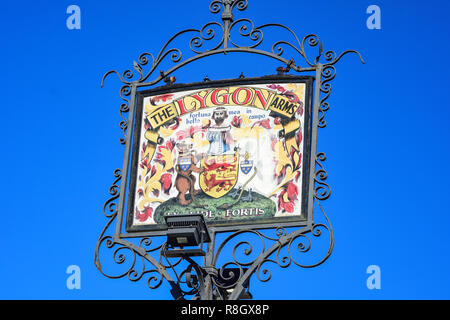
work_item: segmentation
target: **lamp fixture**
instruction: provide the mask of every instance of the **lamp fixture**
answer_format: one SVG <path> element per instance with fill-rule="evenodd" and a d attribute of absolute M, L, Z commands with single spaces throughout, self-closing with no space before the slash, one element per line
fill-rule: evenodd
<path fill-rule="evenodd" d="M 211 241 L 205 220 L 203 214 L 189 214 L 187 215 L 168 215 L 164 217 L 167 225 L 167 244 L 164 253 L 166 257 L 201 256 L 205 256 L 205 253 L 202 248 L 203 244 Z M 185 247 L 193 247 L 195 246 L 198 248 L 189 249 L 185 249 Z"/>

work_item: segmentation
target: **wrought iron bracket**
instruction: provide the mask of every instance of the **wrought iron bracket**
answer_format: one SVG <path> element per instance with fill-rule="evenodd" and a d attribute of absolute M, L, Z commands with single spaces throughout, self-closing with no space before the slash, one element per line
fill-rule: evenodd
<path fill-rule="evenodd" d="M 248 6 L 248 0 L 212 0 L 208 8 L 213 15 L 221 12 L 221 22 L 210 22 L 199 29 L 187 29 L 174 34 L 155 56 L 147 52 L 142 53 L 133 64 L 133 68 L 120 73 L 114 70 L 107 72 L 102 78 L 101 87 L 108 76 L 115 74 L 122 83 L 119 93 L 122 103 L 119 108 L 121 119 L 119 126 L 123 135 L 119 142 L 125 146 L 123 168 L 114 170 L 114 180 L 109 190 L 109 196 L 102 209 L 108 220 L 98 239 L 95 251 L 95 265 L 103 275 L 114 279 L 126 277 L 134 283 L 146 277 L 148 287 L 152 289 L 159 288 L 165 279 L 171 287 L 171 292 L 175 299 L 183 299 L 189 296 L 200 299 L 239 299 L 246 284 L 254 274 L 262 282 L 270 281 L 272 275 L 265 265 L 271 262 L 284 269 L 293 264 L 303 268 L 313 268 L 327 260 L 334 248 L 334 232 L 321 203 L 330 197 L 331 189 L 327 182 L 328 175 L 324 165 L 326 154 L 318 151 L 316 143 L 312 143 L 310 180 L 311 200 L 319 209 L 322 222 L 318 223 L 320 217 L 315 216 L 312 223 L 292 231 L 281 227 L 268 231 L 245 229 L 229 233 L 216 249 L 217 230 L 211 229 L 211 242 L 207 246 L 202 266 L 191 258 L 168 258 L 163 255 L 165 243 L 163 239 L 142 233 L 123 235 L 122 224 L 131 149 L 131 124 L 134 118 L 136 92 L 141 88 L 154 86 L 164 80 L 170 86 L 175 80 L 172 73 L 194 61 L 218 54 L 243 53 L 262 55 L 281 62 L 284 66 L 277 69 L 278 74 L 293 72 L 315 74 L 315 88 L 313 100 L 312 139 L 317 142 L 318 129 L 326 127 L 326 113 L 330 107 L 328 100 L 332 90 L 331 82 L 336 76 L 335 64 L 344 56 L 351 53 L 356 54 L 363 64 L 362 56 L 355 50 L 347 50 L 338 55 L 333 51 L 324 51 L 323 44 L 315 34 L 309 34 L 301 39 L 289 28 L 279 23 L 270 23 L 257 26 L 247 18 L 235 19 L 233 10 L 244 11 Z M 310 251 L 314 239 L 324 237 L 324 231 L 328 236 L 328 251 L 316 262 L 308 264 L 300 262 L 293 254 L 304 254 Z M 125 270 L 116 274 L 106 272 L 101 262 L 103 250 L 111 250 L 113 262 Z M 264 33 L 275 27 L 287 32 L 291 39 L 267 44 L 264 40 Z M 219 280 L 227 277 L 225 272 L 230 266 L 239 271 L 233 283 L 225 285 Z M 178 39 L 188 35 L 188 49 L 184 51 L 173 46 L 174 40 Z M 230 260 L 222 262 L 222 254 L 229 246 L 233 247 Z M 295 51 L 296 57 L 284 58 L 284 47 Z M 163 62 L 170 63 L 167 70 L 157 72 Z M 306 54 L 307 48 L 317 50 L 312 57 Z M 248 240 L 249 235 L 259 240 L 259 244 Z M 246 39 L 246 46 L 238 43 Z M 240 236 L 245 239 L 234 243 Z M 314 217 L 313 206 L 309 214 Z M 242 257 L 249 258 L 243 262 Z M 269 232 L 275 232 L 270 237 Z"/>

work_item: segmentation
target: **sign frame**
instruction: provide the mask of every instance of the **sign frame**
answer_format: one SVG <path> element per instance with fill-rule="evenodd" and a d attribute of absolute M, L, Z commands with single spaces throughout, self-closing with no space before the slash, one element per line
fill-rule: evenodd
<path fill-rule="evenodd" d="M 272 75 L 263 77 L 231 79 L 197 82 L 186 84 L 172 84 L 144 90 L 134 90 L 134 103 L 129 107 L 134 109 L 133 116 L 131 158 L 129 180 L 129 187 L 126 191 L 127 202 L 119 213 L 119 221 L 123 220 L 124 212 L 126 223 L 125 228 L 126 234 L 121 233 L 122 236 L 145 235 L 152 236 L 165 235 L 167 228 L 166 224 L 143 225 L 133 225 L 136 188 L 136 178 L 139 166 L 138 162 L 141 138 L 142 115 L 144 108 L 144 99 L 149 96 L 169 94 L 184 91 L 243 85 L 256 85 L 290 83 L 305 83 L 304 120 L 303 128 L 302 175 L 299 185 L 302 189 L 300 202 L 302 211 L 300 216 L 247 219 L 243 221 L 225 222 L 208 222 L 208 228 L 215 232 L 225 232 L 238 231 L 244 229 L 261 229 L 293 227 L 301 227 L 313 224 L 312 208 L 314 204 L 311 195 L 311 175 L 311 162 L 311 151 L 315 149 L 317 138 L 313 136 L 312 128 L 313 124 L 313 95 L 315 83 L 315 77 L 311 75 Z"/>

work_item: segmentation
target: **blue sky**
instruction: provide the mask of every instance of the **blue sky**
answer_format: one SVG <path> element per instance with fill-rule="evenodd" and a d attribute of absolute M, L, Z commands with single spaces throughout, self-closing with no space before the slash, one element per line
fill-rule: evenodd
<path fill-rule="evenodd" d="M 318 268 L 311 269 L 270 267 L 273 279 L 263 283 L 254 278 L 251 285 L 255 299 L 448 299 L 449 276 L 450 212 L 447 199 L 449 194 L 449 148 L 448 43 L 449 25 L 447 21 L 448 1 L 428 1 L 253 1 L 249 0 L 248 10 L 236 13 L 236 18 L 249 18 L 257 25 L 273 22 L 285 24 L 301 37 L 314 32 L 323 41 L 325 50 L 341 52 L 351 48 L 360 51 L 367 64 L 362 65 L 356 55 L 348 55 L 338 63 L 327 118 L 328 127 L 319 131 L 319 150 L 327 154 L 326 167 L 333 193 L 324 205 L 335 232 L 335 247 L 331 258 Z M 181 1 L 159 2 L 131 0 L 126 1 L 28 1 L 3 3 L 0 15 L 3 128 L 1 167 L 2 231 L 0 235 L 0 299 L 171 299 L 167 286 L 150 291 L 143 281 L 135 283 L 125 279 L 113 280 L 103 277 L 94 266 L 94 250 L 97 238 L 107 221 L 101 212 L 116 169 L 122 166 L 123 147 L 120 143 L 119 82 L 112 76 L 101 90 L 100 83 L 103 74 L 113 68 L 121 72 L 129 68 L 142 52 L 158 53 L 162 45 L 175 33 L 186 28 L 199 28 L 209 21 L 220 21 L 220 16 L 209 13 L 209 1 Z M 235 78 L 242 72 L 247 76 L 273 74 L 279 63 L 266 58 L 236 54 L 214 57 L 190 65 L 175 74 L 179 82 L 201 81 L 207 74 L 210 79 Z M 369 290 L 366 285 L 366 267 L 377 264 L 381 270 L 381 290 Z M 81 290 L 67 290 L 66 267 L 77 264 L 81 270 Z M 81 7 L 81 30 L 68 30 L 66 9 L 71 3 Z M 374 3 L 381 8 L 381 30 L 368 30 L 366 8 Z M 289 58 L 295 53 L 286 51 L 284 57 Z"/>

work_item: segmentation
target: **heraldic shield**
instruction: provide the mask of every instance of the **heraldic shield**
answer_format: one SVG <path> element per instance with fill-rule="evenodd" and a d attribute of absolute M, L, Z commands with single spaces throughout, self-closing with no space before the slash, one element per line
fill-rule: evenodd
<path fill-rule="evenodd" d="M 179 164 L 180 169 L 183 171 L 188 171 L 192 164 L 192 157 L 190 156 L 186 157 L 180 157 L 178 162 Z"/>
<path fill-rule="evenodd" d="M 228 155 L 224 155 L 208 156 L 202 159 L 201 165 L 204 170 L 200 175 L 199 183 L 200 187 L 204 193 L 214 198 L 219 198 L 225 195 L 233 189 L 237 182 L 239 169 L 238 154 L 230 154 Z"/>

